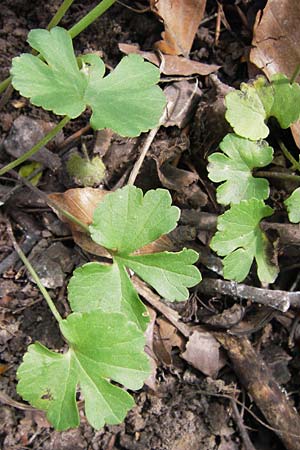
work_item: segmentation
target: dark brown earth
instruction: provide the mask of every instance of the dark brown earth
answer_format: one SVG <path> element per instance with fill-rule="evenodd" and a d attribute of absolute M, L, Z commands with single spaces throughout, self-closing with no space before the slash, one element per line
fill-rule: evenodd
<path fill-rule="evenodd" d="M 19 259 L 7 264 L 7 257 L 14 252 L 7 230 L 6 216 L 11 221 L 16 238 L 21 242 L 27 239 L 32 262 L 45 282 L 61 314 L 65 316 L 70 311 L 66 299 L 66 286 L 74 267 L 95 258 L 75 245 L 67 226 L 61 223 L 43 200 L 26 188 L 10 192 L 18 181 L 7 176 L 0 179 L 0 193 L 6 200 L 0 219 L 0 448 L 4 450 L 147 450 L 252 450 L 243 441 L 230 398 L 238 399 L 242 422 L 256 450 L 279 450 L 284 448 L 277 435 L 264 426 L 265 419 L 247 392 L 229 360 L 214 377 L 208 377 L 181 358 L 178 346 L 173 347 L 167 357 L 158 357 L 155 390 L 147 386 L 135 395 L 137 405 L 128 415 L 124 424 L 94 431 L 82 417 L 80 428 L 60 433 L 53 431 L 42 412 L 22 409 L 23 402 L 16 393 L 16 371 L 29 343 L 37 340 L 52 349 L 60 349 L 63 345 L 58 328 L 38 289 L 30 280 Z M 197 215 L 199 211 L 216 214 L 222 212 L 215 200 L 215 188 L 206 176 L 207 156 L 227 132 L 221 98 L 215 98 L 209 77 L 199 77 L 202 94 L 187 126 L 182 130 L 176 127 L 160 130 L 145 161 L 136 184 L 145 189 L 160 187 L 165 185 L 156 165 L 177 157 L 178 168 L 197 173 L 197 181 L 190 184 L 188 189 L 171 190 L 174 202 L 185 211 L 174 242 L 201 250 L 200 267 L 203 275 L 215 276 L 210 267 L 218 262 L 208 251 L 206 246 L 212 230 L 198 230 Z M 275 378 L 291 397 L 295 407 L 299 407 L 300 366 L 298 312 L 269 314 L 268 308 L 227 295 L 205 295 L 194 288 L 190 299 L 177 308 L 186 323 L 206 325 L 208 330 L 226 331 L 231 326 L 207 321 L 237 304 L 243 309 L 248 339 L 266 360 Z M 223 26 L 218 45 L 214 44 L 216 2 L 208 1 L 205 18 L 212 18 L 199 29 L 191 54 L 194 60 L 222 66 L 217 75 L 221 82 L 237 88 L 241 82 L 249 79 L 249 67 L 246 62 L 251 40 L 251 31 L 256 12 L 265 2 L 252 0 L 222 2 L 230 30 Z M 151 12 L 139 14 L 117 3 L 100 19 L 74 40 L 76 52 L 100 52 L 106 64 L 114 67 L 122 56 L 118 48 L 118 43 L 138 43 L 143 50 L 151 50 L 153 43 L 159 40 L 162 26 Z M 27 50 L 26 35 L 31 28 L 46 27 L 60 4 L 60 0 L 46 1 L 2 0 L 0 7 L 0 81 L 9 74 L 11 58 Z M 84 115 L 68 124 L 61 139 L 48 148 L 58 154 L 61 165 L 57 170 L 45 169 L 38 188 L 48 193 L 61 192 L 77 185 L 65 173 L 65 162 L 71 148 L 80 150 L 84 142 L 90 155 L 98 152 L 96 134 L 89 130 L 69 146 L 60 145 L 66 138 L 87 125 L 88 117 Z M 129 174 L 141 146 L 141 140 L 127 140 L 114 135 L 103 158 L 107 168 L 104 186 L 109 189 L 124 184 L 124 175 Z M 14 92 L 0 114 L 0 164 L 8 162 L 10 157 L 4 150 L 3 143 L 8 137 L 14 121 L 21 115 L 46 122 L 56 122 L 56 117 L 31 105 Z M 299 248 L 292 243 L 279 251 L 282 270 L 274 289 L 299 290 Z M 98 2 L 75 2 L 60 25 L 69 28 Z M 283 221 L 282 202 L 286 196 L 285 184 L 273 183 L 271 201 L 280 208 L 276 221 Z M 254 270 L 246 281 L 248 285 L 259 286 Z M 237 13 L 237 4 L 249 22 L 247 28 Z M 147 6 L 147 1 L 127 2 L 140 9 Z M 249 408 L 260 421 L 244 410 L 242 404 Z M 276 241 L 276 230 L 271 237 Z"/>

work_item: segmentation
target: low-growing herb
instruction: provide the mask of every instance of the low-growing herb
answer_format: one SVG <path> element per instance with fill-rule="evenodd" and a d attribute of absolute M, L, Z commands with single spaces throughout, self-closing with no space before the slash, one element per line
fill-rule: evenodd
<path fill-rule="evenodd" d="M 51 351 L 38 343 L 31 345 L 18 371 L 18 393 L 35 407 L 46 410 L 48 419 L 58 431 L 79 425 L 79 417 L 76 402 L 76 393 L 78 384 L 84 397 L 87 420 L 97 429 L 106 424 L 116 424 L 123 420 L 127 412 L 134 404 L 133 398 L 112 381 L 134 390 L 139 389 L 149 374 L 149 364 L 144 351 L 145 340 L 143 334 L 149 321 L 147 310 L 138 295 L 130 279 L 127 268 L 132 270 L 155 289 L 161 295 L 171 301 L 188 299 L 188 289 L 201 281 L 200 271 L 192 264 L 198 260 L 198 253 L 187 248 L 177 253 L 165 252 L 143 255 L 135 252 L 175 228 L 179 217 L 179 209 L 171 204 L 171 198 L 168 191 L 161 189 L 149 191 L 144 195 L 141 190 L 133 186 L 127 186 L 115 192 L 107 194 L 96 209 L 93 222 L 90 227 L 91 236 L 94 241 L 108 250 L 113 260 L 112 264 L 91 262 L 75 270 L 68 287 L 68 292 L 72 313 L 64 320 L 55 312 L 62 333 L 70 348 L 63 354 Z"/>
<path fill-rule="evenodd" d="M 232 280 L 241 281 L 247 277 L 254 259 L 257 264 L 258 278 L 266 284 L 275 281 L 278 270 L 268 257 L 270 244 L 261 229 L 259 224 L 262 219 L 271 215 L 274 211 L 262 201 L 269 197 L 269 184 L 267 180 L 256 176 L 255 170 L 269 165 L 273 160 L 273 149 L 263 139 L 269 135 L 269 128 L 266 122 L 270 117 L 274 117 L 278 122 L 281 128 L 287 128 L 300 117 L 300 87 L 298 83 L 292 82 L 283 74 L 275 74 L 269 81 L 261 76 L 249 83 L 242 83 L 241 89 L 230 92 L 224 100 L 227 108 L 226 117 L 235 133 L 227 134 L 219 146 L 223 153 L 217 152 L 209 156 L 208 161 L 209 178 L 215 182 L 224 182 L 217 189 L 217 201 L 224 205 L 231 205 L 231 208 L 218 218 L 218 230 L 211 242 L 211 248 L 224 257 L 224 277 Z M 298 187 L 285 202 L 290 220 L 294 222 L 299 222 L 300 191 Z M 279 146 L 295 168 L 300 169 L 300 165 L 280 141 Z"/>

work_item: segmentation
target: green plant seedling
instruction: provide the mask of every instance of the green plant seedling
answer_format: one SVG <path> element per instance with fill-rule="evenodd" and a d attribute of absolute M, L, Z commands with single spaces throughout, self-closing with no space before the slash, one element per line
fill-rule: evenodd
<path fill-rule="evenodd" d="M 300 110 L 299 106 L 300 100 L 300 87 L 298 83 L 290 83 L 289 79 L 283 74 L 275 74 L 268 83 L 265 77 L 260 77 L 252 83 L 242 83 L 240 90 L 236 90 L 227 94 L 225 101 L 227 109 L 226 114 L 226 118 L 233 128 L 236 134 L 255 141 L 266 138 L 269 133 L 269 129 L 265 122 L 270 117 L 275 117 L 283 129 L 287 128 L 300 117 Z"/>
<path fill-rule="evenodd" d="M 255 198 L 263 200 L 269 197 L 269 184 L 267 180 L 253 177 L 252 170 L 258 167 L 263 167 L 271 163 L 273 159 L 273 149 L 264 141 L 255 142 L 241 137 L 234 134 L 227 134 L 219 146 L 223 153 L 215 152 L 208 159 L 209 163 L 208 167 L 209 177 L 214 182 L 226 181 L 217 188 L 217 197 L 218 203 L 225 205 Z"/>
<path fill-rule="evenodd" d="M 271 283 L 275 280 L 278 273 L 277 267 L 269 262 L 268 253 L 268 248 L 269 244 L 267 238 L 260 228 L 259 224 L 262 219 L 273 214 L 273 209 L 265 205 L 263 201 L 253 198 L 249 200 L 244 200 L 232 207 L 218 218 L 217 232 L 214 236 L 211 242 L 211 248 L 221 256 L 226 256 L 223 260 L 224 268 L 224 277 L 239 282 L 244 280 L 248 274 L 255 258 L 257 265 L 257 271 L 259 279 L 265 283 Z"/>
<path fill-rule="evenodd" d="M 92 186 L 99 183 L 103 180 L 105 172 L 105 166 L 100 157 L 96 156 L 91 159 L 83 158 L 77 153 L 73 153 L 70 157 L 67 163 L 67 171 L 69 175 L 75 179 L 76 183 L 85 187 Z"/>
<path fill-rule="evenodd" d="M 128 275 L 127 268 L 132 270 L 169 301 L 188 299 L 188 288 L 195 285 L 201 281 L 201 274 L 194 265 L 199 255 L 193 250 L 184 249 L 179 253 L 164 252 L 149 254 L 135 254 L 137 250 L 175 228 L 179 215 L 179 209 L 171 204 L 171 198 L 168 191 L 161 189 L 149 191 L 144 195 L 141 190 L 133 186 L 126 187 L 106 195 L 95 211 L 93 223 L 90 227 L 92 239 L 110 252 L 113 260 L 113 264 L 89 263 L 75 270 L 68 287 L 68 294 L 72 312 L 66 320 L 61 319 L 51 300 L 46 300 L 59 323 L 60 329 L 69 346 L 67 353 L 57 354 L 38 343 L 31 345 L 18 371 L 18 393 L 35 407 L 46 410 L 48 419 L 58 431 L 77 426 L 79 422 L 76 400 L 76 388 L 78 384 L 84 397 L 86 416 L 91 425 L 98 429 L 105 424 L 116 424 L 123 420 L 127 412 L 134 404 L 133 398 L 125 391 L 110 382 L 114 381 L 132 389 L 139 389 L 149 374 L 149 365 L 143 349 L 145 342 L 143 334 L 149 321 L 147 311 L 140 299 Z"/>
<path fill-rule="evenodd" d="M 24 54 L 13 59 L 11 72 L 13 87 L 26 97 L 30 98 L 31 103 L 72 119 L 78 117 L 89 105 L 92 110 L 91 124 L 94 129 L 110 128 L 122 136 L 135 136 L 156 126 L 162 114 L 166 101 L 162 90 L 156 85 L 159 80 L 159 70 L 152 64 L 144 61 L 139 55 L 132 55 L 124 57 L 112 73 L 105 77 L 105 65 L 101 58 L 94 54 L 83 55 L 76 59 L 70 34 L 64 29 L 60 27 L 54 27 L 49 31 L 41 29 L 32 30 L 29 34 L 28 41 L 32 48 L 39 52 L 43 60 L 31 54 Z"/>

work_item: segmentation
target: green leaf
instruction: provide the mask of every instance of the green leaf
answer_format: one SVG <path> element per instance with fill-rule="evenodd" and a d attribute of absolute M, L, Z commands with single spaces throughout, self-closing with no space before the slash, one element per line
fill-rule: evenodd
<path fill-rule="evenodd" d="M 162 235 L 167 233 L 174 229 L 179 218 L 180 212 L 178 208 L 170 205 L 172 200 L 168 191 L 162 189 L 150 190 L 143 196 L 142 190 L 131 186 L 127 186 L 113 193 L 107 194 L 96 209 L 94 214 L 93 223 L 90 227 L 92 239 L 98 244 L 119 254 L 128 254 L 154 241 Z"/>
<path fill-rule="evenodd" d="M 166 102 L 163 92 L 155 85 L 159 80 L 159 70 L 153 65 L 144 61 L 139 55 L 131 54 L 123 59 L 111 74 L 103 79 L 96 77 L 91 78 L 90 82 L 86 91 L 85 96 L 86 102 L 92 107 L 93 113 L 91 120 L 92 127 L 96 129 L 111 128 L 119 134 L 123 136 L 136 136 L 157 126 Z"/>
<path fill-rule="evenodd" d="M 68 286 L 68 296 L 71 307 L 74 312 L 80 312 L 91 311 L 99 308 L 103 311 L 108 312 L 122 312 L 127 315 L 129 321 L 137 323 L 144 332 L 149 321 L 147 310 L 135 290 L 124 268 L 115 263 L 111 265 L 104 265 L 96 262 L 92 262 L 84 265 L 74 271 Z"/>
<path fill-rule="evenodd" d="M 28 43 L 36 50 L 40 53 L 46 62 L 30 54 L 23 54 L 19 57 L 13 58 L 11 71 L 13 87 L 20 92 L 22 96 L 30 98 L 32 105 L 41 106 L 46 110 L 50 110 L 59 115 L 66 115 L 73 119 L 78 116 L 86 109 L 86 103 L 84 99 L 84 94 L 88 84 L 88 80 L 84 73 L 79 70 L 73 48 L 71 37 L 65 29 L 59 27 L 55 27 L 50 31 L 39 29 L 30 31 L 28 38 Z"/>
<path fill-rule="evenodd" d="M 269 135 L 269 129 L 265 123 L 266 118 L 267 118 L 264 106 L 255 88 L 248 84 L 242 82 L 240 90 L 236 90 L 227 94 L 225 98 L 225 102 L 227 109 L 225 116 L 227 120 L 233 128 L 236 134 L 255 141 L 256 140 L 263 139 Z"/>
<path fill-rule="evenodd" d="M 300 87 L 298 83 L 290 83 L 288 78 L 282 74 L 277 74 L 272 76 L 269 83 L 264 77 L 260 77 L 251 83 L 242 83 L 240 89 L 227 94 L 225 101 L 227 107 L 226 118 L 233 128 L 236 134 L 249 139 L 254 140 L 262 139 L 268 136 L 269 130 L 264 122 L 270 117 L 275 117 L 283 129 L 287 128 L 299 118 L 300 114 Z"/>
<path fill-rule="evenodd" d="M 159 80 L 159 69 L 150 63 L 144 61 L 140 55 L 130 55 L 124 58 L 112 73 L 104 78 L 105 66 L 102 60 L 94 54 L 85 55 L 79 58 L 83 67 L 79 69 L 69 33 L 64 28 L 56 27 L 49 31 L 41 29 L 32 30 L 29 34 L 28 41 L 31 46 L 40 53 L 44 60 L 30 54 L 24 54 L 13 59 L 11 73 L 13 86 L 24 96 L 29 98 L 34 105 L 42 107 L 59 115 L 66 115 L 72 118 L 76 118 L 84 111 L 87 106 L 91 106 L 93 112 L 90 124 L 96 129 L 110 128 L 124 136 L 136 136 L 158 124 L 166 102 L 165 97 L 161 89 L 156 85 Z"/>
<path fill-rule="evenodd" d="M 234 134 L 227 134 L 219 146 L 224 153 L 213 153 L 208 159 L 209 163 L 208 167 L 209 177 L 213 182 L 226 182 L 217 188 L 217 202 L 226 205 L 233 203 L 238 203 L 242 200 L 247 200 L 252 198 L 265 199 L 269 196 L 269 184 L 267 180 L 260 178 L 254 178 L 252 175 L 252 170 L 257 167 L 263 167 L 271 163 L 273 156 L 273 149 L 264 141 L 254 142 L 238 136 Z"/>
<path fill-rule="evenodd" d="M 19 175 L 22 177 L 26 178 L 30 176 L 34 172 L 38 169 L 40 169 L 43 167 L 41 163 L 37 162 L 33 162 L 23 165 L 19 170 Z M 29 180 L 30 182 L 33 186 L 37 186 L 42 176 L 42 171 L 38 172 L 34 177 Z"/>
<path fill-rule="evenodd" d="M 268 206 L 266 206 L 262 200 L 251 199 L 232 206 L 230 210 L 226 211 L 223 215 L 218 218 L 217 232 L 211 242 L 211 248 L 221 256 L 226 256 L 223 261 L 224 267 L 224 278 L 231 279 L 239 282 L 244 280 L 248 274 L 254 259 L 256 260 L 259 279 L 263 282 L 268 283 L 274 282 L 278 273 L 278 269 L 268 260 L 269 248 L 269 244 L 265 235 L 260 228 L 259 224 L 262 219 L 271 215 L 274 211 Z"/>
<path fill-rule="evenodd" d="M 179 209 L 171 204 L 171 196 L 167 190 L 160 189 L 148 191 L 144 196 L 141 190 L 133 186 L 127 186 L 117 191 L 106 195 L 95 211 L 93 223 L 90 227 L 92 239 L 97 243 L 111 251 L 114 262 L 118 265 L 121 279 L 122 298 L 131 298 L 129 303 L 137 318 L 139 313 L 144 315 L 140 308 L 137 312 L 132 305 L 137 303 L 136 298 L 137 294 L 129 289 L 131 284 L 126 271 L 126 267 L 130 268 L 159 292 L 158 293 L 170 301 L 187 299 L 189 294 L 187 288 L 195 285 L 201 281 L 201 275 L 197 268 L 191 265 L 198 260 L 198 254 L 192 250 L 185 249 L 181 252 L 177 253 L 164 252 L 145 255 L 132 255 L 131 253 L 152 242 L 175 228 L 179 215 Z M 119 286 L 119 281 L 115 279 L 115 286 Z"/>
<path fill-rule="evenodd" d="M 273 89 L 273 95 L 274 99 L 272 107 L 269 116 L 272 116 L 276 118 L 283 129 L 290 127 L 290 125 L 299 119 L 300 113 L 300 88 L 299 84 L 295 82 L 291 84 L 289 80 L 285 75 L 281 74 L 276 74 L 271 77 L 271 85 Z"/>
<path fill-rule="evenodd" d="M 47 412 L 47 418 L 58 431 L 78 426 L 79 418 L 76 402 L 76 391 L 78 383 L 84 397 L 86 415 L 89 422 L 94 428 L 99 429 L 105 424 L 117 424 L 123 420 L 127 412 L 134 404 L 133 399 L 127 392 L 109 382 L 112 380 L 134 390 L 141 388 L 144 381 L 149 376 L 149 364 L 143 349 L 145 342 L 142 332 L 121 313 L 107 313 L 97 310 L 90 313 L 74 313 L 61 323 L 61 331 L 71 346 L 65 354 L 58 354 L 37 343 L 30 346 L 17 373 L 19 381 L 17 390 L 20 395 L 34 406 Z"/>
<path fill-rule="evenodd" d="M 286 208 L 287 206 L 289 220 L 293 223 L 299 223 L 300 221 L 300 188 L 298 188 L 284 201 Z"/>
<path fill-rule="evenodd" d="M 149 284 L 163 297 L 171 301 L 177 300 L 178 301 L 187 300 L 189 293 L 187 288 L 196 285 L 201 281 L 201 277 L 200 273 L 196 267 L 192 265 L 198 260 L 198 253 L 190 249 L 183 249 L 181 252 L 175 253 L 166 252 L 144 255 L 121 257 L 116 257 L 117 261 L 122 263 L 133 270 L 137 275 Z"/>
<path fill-rule="evenodd" d="M 82 185 L 85 187 L 92 186 L 99 183 L 103 180 L 105 172 L 105 166 L 100 157 L 96 156 L 90 160 L 83 158 L 78 154 L 74 153 L 76 154 L 72 154 L 67 163 L 67 170 L 70 176 L 74 178 L 78 184 Z"/>

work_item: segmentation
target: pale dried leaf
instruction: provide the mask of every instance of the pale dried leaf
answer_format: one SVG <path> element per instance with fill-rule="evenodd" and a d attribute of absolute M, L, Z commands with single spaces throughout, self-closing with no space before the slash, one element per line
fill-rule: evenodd
<path fill-rule="evenodd" d="M 300 49 L 299 45 L 300 39 L 300 4 L 298 0 L 269 0 L 263 11 L 262 18 L 260 12 L 258 13 L 255 24 L 252 45 L 252 49 L 250 53 L 250 61 L 262 70 L 269 79 L 271 75 L 278 73 L 284 73 L 286 76 L 291 77 L 300 60 Z M 297 146 L 300 148 L 300 123 L 299 121 L 291 126 L 292 132 Z M 297 80 L 300 81 L 299 75 Z"/>
<path fill-rule="evenodd" d="M 213 64 L 207 64 L 192 60 L 181 56 L 173 55 L 161 55 L 161 57 L 155 53 L 151 52 L 141 51 L 138 45 L 130 44 L 119 44 L 119 48 L 124 54 L 136 53 L 140 55 L 147 60 L 151 62 L 160 68 L 161 73 L 165 75 L 174 76 L 189 76 L 195 74 L 206 76 L 212 73 L 217 71 L 221 66 Z"/>
<path fill-rule="evenodd" d="M 181 356 L 189 363 L 194 367 L 199 370 L 206 375 L 211 377 L 215 377 L 220 369 L 224 366 L 224 360 L 220 352 L 220 345 L 213 335 L 208 332 L 201 332 L 196 330 L 192 333 L 186 346 L 186 350 Z"/>
<path fill-rule="evenodd" d="M 194 38 L 204 14 L 206 5 L 206 0 L 150 0 L 150 6 L 153 12 L 154 12 L 163 20 L 164 24 L 165 30 L 162 34 L 162 40 L 157 43 L 157 47 L 164 53 L 175 55 L 181 55 L 188 56 L 192 46 Z"/>

